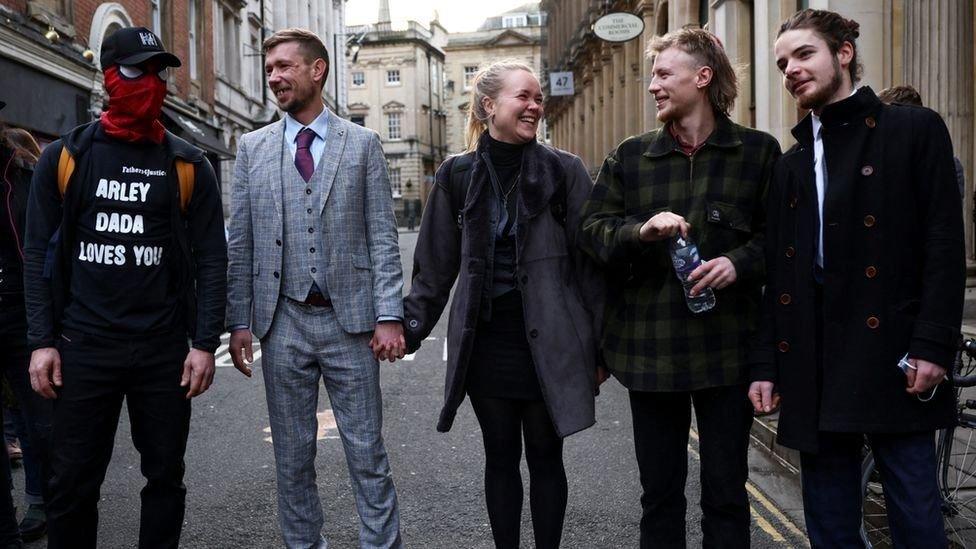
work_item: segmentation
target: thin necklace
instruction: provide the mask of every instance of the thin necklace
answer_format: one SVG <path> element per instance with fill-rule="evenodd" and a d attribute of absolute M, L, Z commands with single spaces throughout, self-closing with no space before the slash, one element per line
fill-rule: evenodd
<path fill-rule="evenodd" d="M 508 198 L 518 185 L 520 181 L 521 173 L 520 171 L 516 176 L 516 177 L 509 189 L 503 194 L 502 198 L 503 204 L 507 205 Z"/>

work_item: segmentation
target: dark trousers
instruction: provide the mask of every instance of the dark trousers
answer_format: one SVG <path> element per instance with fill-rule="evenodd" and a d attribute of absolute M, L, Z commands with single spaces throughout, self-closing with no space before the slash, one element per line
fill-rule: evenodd
<path fill-rule="evenodd" d="M 933 432 L 904 434 L 875 434 L 868 437 L 881 476 L 888 519 L 895 547 L 916 547 L 935 548 L 947 546 L 936 476 L 935 436 Z M 820 433 L 818 454 L 801 453 L 802 480 L 804 512 L 808 535 L 814 548 L 863 548 L 859 534 L 862 514 L 861 472 L 863 435 L 848 433 Z"/>
<path fill-rule="evenodd" d="M 141 471 L 147 482 L 141 493 L 140 548 L 174 548 L 178 546 L 185 509 L 184 456 L 188 434 L 191 407 L 185 396 L 188 389 L 179 385 L 188 347 L 186 337 L 182 333 L 131 340 L 119 340 L 67 332 L 59 341 L 62 363 L 63 386 L 55 403 L 51 448 L 52 477 L 48 506 L 49 548 L 87 549 L 97 547 L 98 510 L 100 488 L 112 455 L 115 436 L 123 399 L 127 402 L 133 443 L 141 458 Z"/>
<path fill-rule="evenodd" d="M 693 403 L 697 422 L 701 468 L 701 495 L 703 546 L 711 548 L 748 548 L 750 541 L 750 509 L 745 485 L 748 477 L 748 448 L 752 414 L 745 386 L 737 385 L 686 392 L 630 392 L 630 396 L 636 452 L 643 492 L 641 499 L 643 513 L 640 525 L 640 547 L 682 548 L 686 546 L 686 501 L 684 493 L 688 469 L 688 442 Z"/>
<path fill-rule="evenodd" d="M 535 547 L 539 549 L 555 549 L 559 547 L 567 502 L 568 488 L 562 456 L 563 441 L 557 435 L 543 401 L 471 397 L 471 401 L 483 433 L 486 459 L 485 476 L 485 492 L 490 524 L 495 544 L 498 549 L 513 549 L 519 547 L 523 490 L 520 468 L 523 436 L 530 479 L 530 501 Z"/>

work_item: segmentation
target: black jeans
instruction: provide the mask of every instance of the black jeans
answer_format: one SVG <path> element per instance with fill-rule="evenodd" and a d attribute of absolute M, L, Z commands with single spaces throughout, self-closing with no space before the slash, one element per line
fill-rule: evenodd
<path fill-rule="evenodd" d="M 141 525 L 139 535 L 139 548 L 174 548 L 178 546 L 185 511 L 184 456 L 188 434 L 191 406 L 185 395 L 188 389 L 179 385 L 188 346 L 186 337 L 182 332 L 133 340 L 121 340 L 68 332 L 59 341 L 62 364 L 63 385 L 55 402 L 51 449 L 52 478 L 48 506 L 49 548 L 87 549 L 97 547 L 98 501 L 102 482 L 112 455 L 114 441 L 123 399 L 127 402 L 133 442 L 141 457 L 141 472 L 148 482 L 141 492 Z"/>
<path fill-rule="evenodd" d="M 640 547 L 682 548 L 686 546 L 686 500 L 684 495 L 688 469 L 688 440 L 693 402 L 699 437 L 699 448 L 701 460 L 701 495 L 703 546 L 711 548 L 748 548 L 750 543 L 750 509 L 745 485 L 748 477 L 748 448 L 752 414 L 745 386 L 738 385 L 687 392 L 630 392 L 630 396 L 636 452 L 643 492 L 641 499 Z"/>
<path fill-rule="evenodd" d="M 560 543 L 567 501 L 568 487 L 562 456 L 563 441 L 556 434 L 544 402 L 540 400 L 524 400 L 471 397 L 471 401 L 483 433 L 486 459 L 485 476 L 485 494 L 490 523 L 495 544 L 498 549 L 519 548 L 523 488 L 520 469 L 522 451 L 522 439 L 524 434 L 526 456 L 530 477 L 530 500 L 535 546 L 539 549 L 557 549 Z"/>

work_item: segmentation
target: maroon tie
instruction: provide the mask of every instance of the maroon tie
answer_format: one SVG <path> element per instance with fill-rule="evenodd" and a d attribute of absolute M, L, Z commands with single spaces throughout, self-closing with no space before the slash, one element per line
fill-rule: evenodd
<path fill-rule="evenodd" d="M 298 134 L 296 140 L 297 147 L 294 160 L 296 167 L 303 179 L 307 182 L 311 179 L 314 171 L 314 162 L 311 154 L 310 147 L 316 135 L 310 128 L 304 128 Z"/>

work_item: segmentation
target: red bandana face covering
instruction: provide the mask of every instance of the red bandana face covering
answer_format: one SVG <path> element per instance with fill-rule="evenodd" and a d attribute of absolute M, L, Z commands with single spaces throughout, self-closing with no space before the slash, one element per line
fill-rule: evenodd
<path fill-rule="evenodd" d="M 162 105 L 167 92 L 166 83 L 156 75 L 156 67 L 151 67 L 144 71 L 143 75 L 135 79 L 126 79 L 120 75 L 117 66 L 111 66 L 104 72 L 105 80 L 105 88 L 109 96 L 109 105 L 107 110 L 102 113 L 100 121 L 107 134 L 114 138 L 131 142 L 141 142 L 148 141 L 161 145 L 166 130 L 160 120 Z"/>

